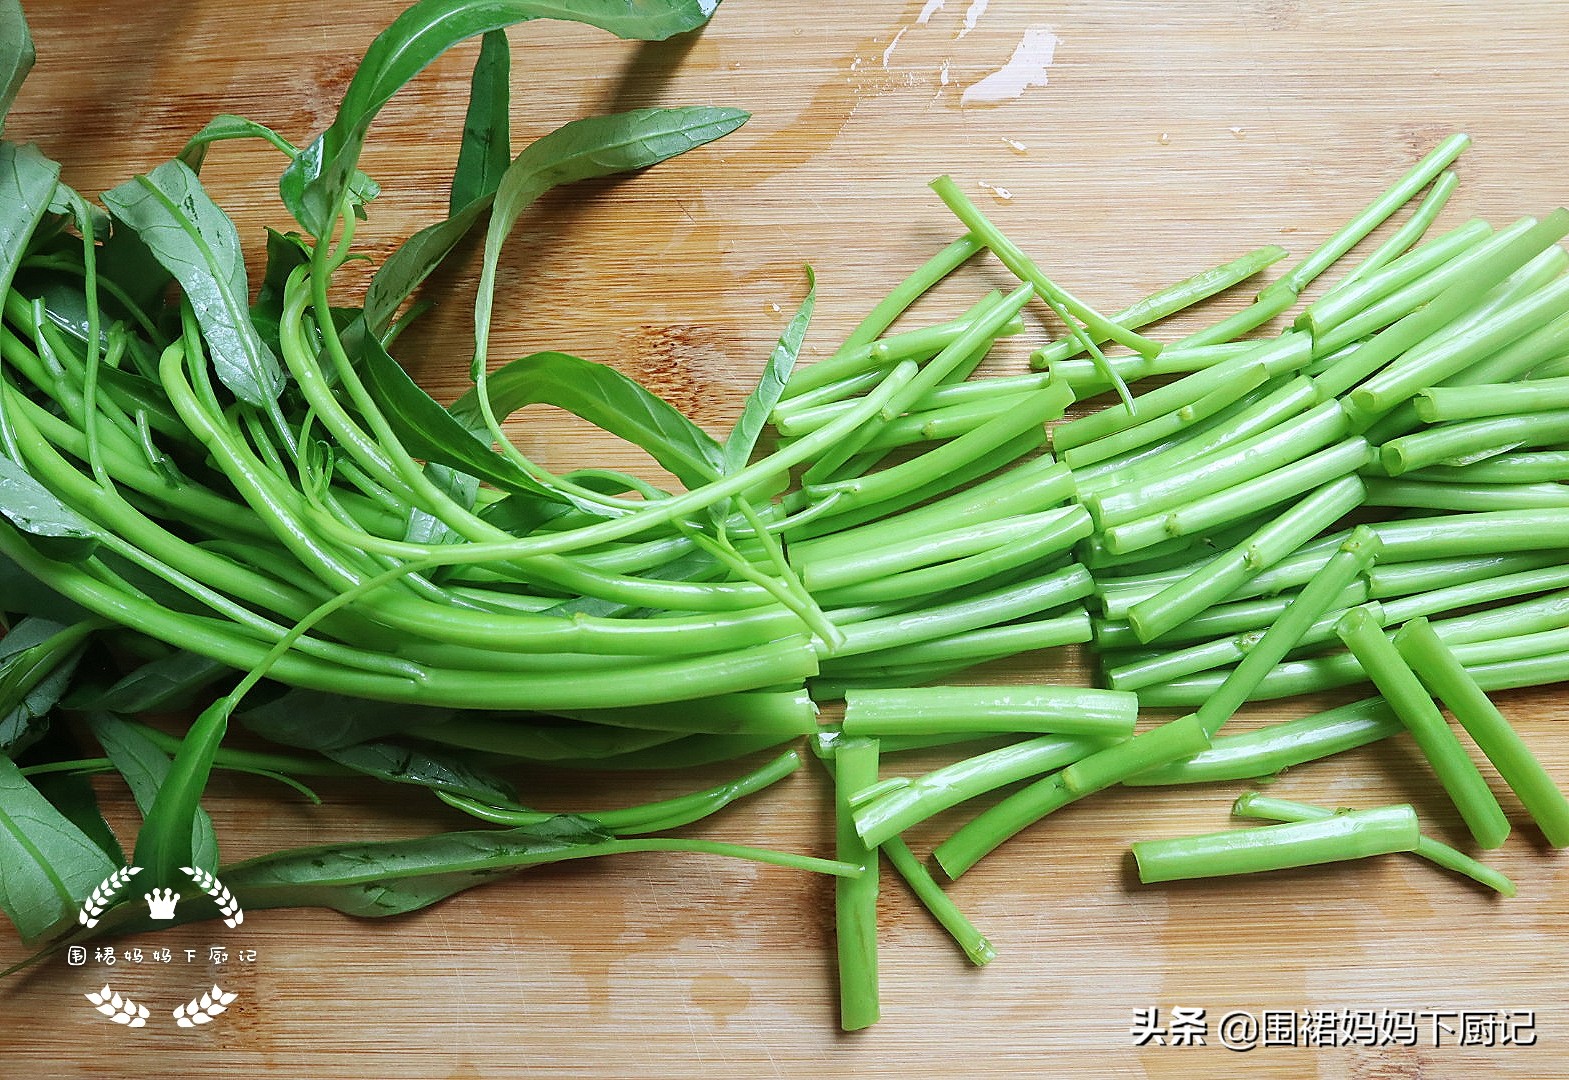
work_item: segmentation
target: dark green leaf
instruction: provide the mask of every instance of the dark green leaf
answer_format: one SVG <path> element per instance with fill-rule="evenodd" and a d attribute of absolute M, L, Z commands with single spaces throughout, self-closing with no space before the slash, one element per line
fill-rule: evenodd
<path fill-rule="evenodd" d="M 386 331 L 399 307 L 439 265 L 490 207 L 493 196 L 486 195 L 470 203 L 457 214 L 427 227 L 414 234 L 389 256 L 373 277 L 365 296 L 365 316 L 367 324 L 378 337 Z"/>
<path fill-rule="evenodd" d="M 464 542 L 465 538 L 454 532 L 436 516 L 417 504 L 410 504 L 403 539 L 411 542 L 432 544 Z M 428 479 L 456 503 L 471 510 L 475 503 L 479 486 L 479 479 L 437 463 L 427 463 L 424 470 Z"/>
<path fill-rule="evenodd" d="M 0 131 L 4 130 L 4 123 L 9 110 L 35 59 L 34 45 L 19 0 L 0 0 Z"/>
<path fill-rule="evenodd" d="M 116 217 L 134 229 L 159 261 L 177 279 L 193 307 L 212 356 L 219 379 L 241 400 L 261 408 L 275 400 L 285 384 L 281 367 L 250 321 L 248 281 L 234 222 L 208 197 L 195 173 L 180 161 L 171 161 L 104 194 L 104 200 Z"/>
<path fill-rule="evenodd" d="M 225 868 L 222 878 L 246 907 L 321 906 L 364 918 L 395 915 L 418 909 L 519 868 L 569 858 L 590 846 L 611 841 L 615 838 L 578 818 L 563 816 L 526 828 L 452 832 L 411 840 L 323 845 L 276 853 Z"/>
<path fill-rule="evenodd" d="M 142 311 L 155 321 L 163 309 L 173 277 L 135 230 L 127 226 L 117 225 L 101 248 L 97 261 L 99 277 L 114 284 Z"/>
<path fill-rule="evenodd" d="M 451 188 L 448 216 L 454 216 L 470 203 L 495 192 L 510 161 L 510 52 L 506 33 L 500 29 L 484 33 L 479 55 L 473 71 L 470 96 L 459 154 Z"/>
<path fill-rule="evenodd" d="M 135 845 L 134 860 L 149 874 L 145 884 L 169 887 L 180 881 L 180 867 L 199 866 L 202 811 L 200 801 L 225 734 L 234 701 L 225 696 L 206 708 L 189 727 L 165 775 L 159 781 L 151 805 L 143 810 L 144 820 Z"/>
<path fill-rule="evenodd" d="M 360 370 L 367 388 L 406 450 L 415 457 L 445 465 L 468 475 L 489 481 L 504 490 L 528 492 L 551 498 L 568 499 L 522 469 L 513 459 L 499 455 L 450 412 L 425 393 L 372 335 L 360 333 L 352 336 L 359 344 Z M 605 511 L 585 502 L 582 507 L 599 515 Z"/>
<path fill-rule="evenodd" d="M 97 544 L 96 532 L 91 524 L 67 506 L 16 462 L 0 454 L 0 513 L 46 556 L 57 561 L 79 562 L 89 558 Z"/>
<path fill-rule="evenodd" d="M 724 473 L 734 473 L 747 465 L 758 440 L 782 394 L 786 382 L 798 358 L 815 305 L 815 275 L 807 266 L 808 291 L 797 312 L 775 346 L 757 387 L 748 398 L 737 422 L 723 446 Z"/>
<path fill-rule="evenodd" d="M 169 775 L 172 765 L 170 757 L 134 725 L 105 712 L 89 715 L 89 726 L 129 788 L 138 808 L 145 816 L 151 812 L 159 790 Z M 218 844 L 210 816 L 198 807 L 191 821 L 191 851 L 195 862 L 184 864 L 213 872 L 218 863 Z"/>
<path fill-rule="evenodd" d="M 569 122 L 526 147 L 506 170 L 496 193 L 487 231 L 481 277 L 475 304 L 476 339 L 473 372 L 476 376 L 485 364 L 494 295 L 496 270 L 502 246 L 523 210 L 552 188 L 585 179 L 608 176 L 649 167 L 717 139 L 739 128 L 748 118 L 747 112 L 710 106 L 667 109 L 644 109 Z"/>
<path fill-rule="evenodd" d="M 71 695 L 66 704 L 74 710 L 97 710 L 125 714 L 172 710 L 188 707 L 212 684 L 225 676 L 234 674 L 234 669 L 207 657 L 183 650 L 177 650 L 134 669 L 107 688 L 86 688 Z"/>
<path fill-rule="evenodd" d="M 42 154 L 34 146 L 0 142 L 0 298 L 8 292 L 17 269 L 27 251 L 31 238 L 48 211 L 57 183 L 60 167 Z"/>
<path fill-rule="evenodd" d="M 274 699 L 241 712 L 238 717 L 245 727 L 266 739 L 283 745 L 316 750 L 342 748 L 442 722 L 452 715 L 449 711 L 422 706 L 381 702 L 318 691 L 294 688 Z"/>
<path fill-rule="evenodd" d="M 543 403 L 558 406 L 645 450 L 664 467 L 690 488 L 710 482 L 723 472 L 723 454 L 717 442 L 674 407 L 615 369 L 563 353 L 545 352 L 518 359 L 492 372 L 488 380 L 489 399 L 498 418 L 530 404 Z M 477 396 L 472 390 L 452 405 L 451 412 L 464 425 L 475 427 L 482 424 Z"/>
<path fill-rule="evenodd" d="M 0 609 L 12 613 L 41 616 L 65 622 L 77 622 L 89 617 L 86 611 L 48 587 L 19 566 L 7 556 L 0 554 L 0 599 Z"/>
<path fill-rule="evenodd" d="M 101 850 L 107 858 L 117 866 L 125 863 L 124 851 L 103 816 L 90 777 L 74 773 L 45 773 L 34 778 L 34 785 L 39 792 Z"/>
<path fill-rule="evenodd" d="M 9 758 L 0 757 L 0 908 L 9 917 L 24 940 L 32 941 L 74 917 L 79 902 L 118 867 L 96 844 L 39 793 Z"/>
<path fill-rule="evenodd" d="M 284 304 L 285 287 L 289 276 L 297 267 L 309 264 L 311 252 L 296 234 L 284 234 L 269 228 L 267 232 L 266 266 L 256 299 L 250 310 L 252 324 L 269 349 L 280 352 L 279 327 Z"/>
<path fill-rule="evenodd" d="M 322 749 L 323 755 L 340 764 L 388 782 L 418 786 L 462 794 L 500 806 L 516 804 L 517 791 L 506 781 L 472 765 L 461 753 L 386 742 L 369 742 L 335 749 Z"/>
<path fill-rule="evenodd" d="M 374 40 L 351 81 L 333 123 L 286 169 L 279 187 L 285 204 L 307 231 L 318 237 L 330 235 L 346 182 L 355 167 L 371 123 L 388 100 L 429 63 L 452 46 L 468 38 L 537 17 L 579 21 L 627 38 L 658 40 L 702 26 L 717 6 L 718 0 L 418 0 Z"/>
<path fill-rule="evenodd" d="M 28 617 L 16 624 L 0 641 L 0 753 L 12 758 L 43 736 L 47 729 L 49 715 L 67 689 L 94 623 L 63 624 L 47 618 Z"/>

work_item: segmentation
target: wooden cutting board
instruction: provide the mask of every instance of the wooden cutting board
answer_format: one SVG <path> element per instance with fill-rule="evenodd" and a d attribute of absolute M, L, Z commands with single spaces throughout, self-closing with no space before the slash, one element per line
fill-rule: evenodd
<path fill-rule="evenodd" d="M 1243 1070 L 1260 1077 L 1569 1077 L 1569 867 L 1525 824 L 1489 861 L 1516 879 L 1521 895 L 1506 902 L 1405 858 L 1228 882 L 1141 888 L 1127 866 L 1130 840 L 1221 829 L 1239 783 L 1203 789 L 1115 791 L 1068 809 L 1004 847 L 951 890 L 999 949 L 990 968 L 972 970 L 895 881 L 882 901 L 883 1022 L 854 1036 L 837 1032 L 828 882 L 802 874 L 692 856 L 643 855 L 534 872 L 403 918 L 369 924 L 318 911 L 256 912 L 236 931 L 192 927 L 124 946 L 254 949 L 252 962 L 68 967 L 61 959 L 0 987 L 3 1076 L 558 1077 L 946 1076 L 1179 1077 Z M 639 48 L 581 28 L 539 22 L 515 29 L 514 146 L 585 113 L 676 102 L 736 105 L 755 115 L 735 136 L 646 174 L 550 197 L 521 221 L 502 269 L 495 357 L 554 347 L 617 365 L 722 433 L 816 268 L 820 299 L 807 353 L 820 358 L 902 276 L 959 231 L 924 182 L 947 171 L 1064 284 L 1107 310 L 1263 243 L 1304 253 L 1447 133 L 1466 129 L 1476 138 L 1443 223 L 1543 213 L 1566 199 L 1569 7 L 1539 2 L 1334 4 L 1320 0 L 1020 4 L 985 0 L 817 5 L 791 0 L 727 0 L 703 36 Z M 239 112 L 303 142 L 326 125 L 364 47 L 396 10 L 384 2 L 51 0 L 30 5 L 40 62 L 7 126 L 7 137 L 36 139 L 78 189 L 94 193 L 167 159 L 214 113 Z M 363 164 L 386 188 L 356 240 L 376 259 L 444 211 L 474 48 L 444 57 L 384 112 Z M 259 780 L 219 777 L 208 801 L 230 860 L 293 844 L 461 827 L 454 814 L 401 792 L 324 784 L 320 808 Z M 1535 1047 L 1463 1047 L 1424 1016 L 1413 1046 L 1223 1049 L 1222 1016 L 1378 1011 L 1534 1013 Z M 1457 821 L 1406 739 L 1287 774 L 1272 792 L 1336 805 L 1410 799 L 1438 837 L 1458 840 Z M 823 777 L 811 768 L 691 831 L 695 834 L 828 855 L 831 843 Z M 476 257 L 436 281 L 441 304 L 404 341 L 412 367 L 444 399 L 462 386 Z M 263 224 L 285 225 L 271 150 L 233 143 L 214 149 L 205 177 L 239 221 L 257 271 Z M 717 780 L 733 765 L 666 783 L 600 775 L 530 781 L 527 797 L 552 808 L 606 805 Z M 637 464 L 636 456 L 543 414 L 519 428 L 519 443 L 547 463 Z M 1561 690 L 1500 694 L 1501 705 L 1559 776 L 1569 779 Z M 1057 39 L 1041 84 L 995 105 L 964 104 L 964 93 L 1048 30 Z M 1206 1009 L 1207 1046 L 1134 1046 L 1134 1011 Z M 108 980 L 163 1008 L 163 1022 L 129 1032 L 95 1014 L 81 996 Z M 201 1031 L 173 1029 L 166 1010 L 216 979 L 240 995 L 228 1014 Z M 1009 279 L 996 264 L 977 263 L 918 313 L 935 319 Z M 1066 650 L 988 669 L 994 679 L 1084 679 L 1082 661 Z M 1283 702 L 1249 718 L 1297 716 L 1323 703 Z M 961 820 L 950 814 L 914 839 L 921 852 Z M 126 799 L 104 783 L 115 824 L 132 826 Z M 1001 349 L 996 369 L 1022 370 L 1023 347 Z M 1033 341 L 1053 331 L 1047 313 L 1031 312 Z M 25 950 L 0 936 L 0 963 Z"/>

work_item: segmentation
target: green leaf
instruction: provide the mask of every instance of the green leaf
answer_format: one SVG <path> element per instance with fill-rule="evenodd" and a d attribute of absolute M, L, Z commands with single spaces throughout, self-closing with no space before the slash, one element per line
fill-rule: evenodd
<path fill-rule="evenodd" d="M 427 227 L 414 234 L 389 256 L 375 274 L 365 294 L 365 320 L 375 336 L 380 337 L 386 330 L 400 306 L 441 263 L 490 207 L 494 195 L 486 195 L 470 203 L 457 214 Z"/>
<path fill-rule="evenodd" d="M 806 269 L 809 289 L 798 310 L 777 343 L 755 390 L 748 396 L 738 421 L 723 445 L 723 471 L 727 474 L 734 473 L 747 465 L 758 440 L 782 394 L 786 383 L 798 358 L 815 305 L 815 277 L 809 265 Z"/>
<path fill-rule="evenodd" d="M 58 180 L 60 166 L 43 155 L 35 146 L 0 142 L 0 299 L 8 292 L 17 269 L 27 251 L 30 240 L 49 210 Z"/>
<path fill-rule="evenodd" d="M 0 131 L 4 130 L 4 122 L 12 104 L 35 59 L 34 45 L 19 0 L 0 0 Z"/>
<path fill-rule="evenodd" d="M 77 622 L 89 617 L 87 612 L 34 577 L 8 557 L 0 553 L 0 606 L 0 610 L 17 614 L 42 616 L 63 622 Z"/>
<path fill-rule="evenodd" d="M 306 230 L 318 238 L 330 235 L 348 177 L 355 167 L 370 126 L 379 111 L 394 94 L 437 56 L 467 38 L 532 19 L 553 18 L 586 23 L 625 38 L 659 40 L 702 26 L 717 6 L 719 0 L 418 0 L 374 40 L 351 81 L 332 124 L 285 170 L 279 188 L 286 206 Z"/>
<path fill-rule="evenodd" d="M 647 451 L 658 463 L 691 488 L 710 482 L 722 473 L 724 458 L 719 444 L 680 411 L 615 369 L 563 353 L 543 352 L 516 360 L 491 373 L 488 380 L 489 399 L 498 418 L 530 404 L 543 403 L 558 406 Z M 476 392 L 471 390 L 451 406 L 451 412 L 462 424 L 482 424 Z"/>
<path fill-rule="evenodd" d="M 0 514 L 22 533 L 41 553 L 56 561 L 77 562 L 86 561 L 97 545 L 95 528 L 30 475 L 23 466 L 0 454 Z"/>
<path fill-rule="evenodd" d="M 80 711 L 102 711 L 125 714 L 173 710 L 190 706 L 202 692 L 224 676 L 234 674 L 234 669 L 208 657 L 182 650 L 177 650 L 135 668 L 108 687 L 90 687 L 71 694 L 65 703 L 72 709 Z"/>
<path fill-rule="evenodd" d="M 460 149 L 451 187 L 449 216 L 454 216 L 469 204 L 495 192 L 510 161 L 510 51 L 505 31 L 495 30 L 484 34 L 471 80 L 471 90 Z"/>
<path fill-rule="evenodd" d="M 556 492 L 545 483 L 524 471 L 516 462 L 497 453 L 414 382 L 374 335 L 359 333 L 351 336 L 358 341 L 361 373 L 367 388 L 407 451 L 414 456 L 490 482 L 505 490 L 526 492 L 564 501 L 568 497 Z M 582 508 L 603 516 L 604 509 L 585 502 Z"/>
<path fill-rule="evenodd" d="M 72 773 L 45 773 L 34 778 L 34 787 L 64 816 L 75 825 L 117 866 L 125 864 L 125 855 L 119 843 L 102 814 L 93 785 L 87 775 Z"/>
<path fill-rule="evenodd" d="M 45 734 L 49 715 L 66 690 L 91 632 L 97 624 L 89 621 L 68 625 L 46 618 L 30 617 L 19 621 L 0 641 L 0 753 L 12 758 Z"/>
<path fill-rule="evenodd" d="M 96 844 L 37 791 L 9 758 L 0 757 L 0 906 L 25 941 L 33 941 L 64 922 L 74 919 L 79 902 L 118 867 Z"/>
<path fill-rule="evenodd" d="M 515 829 L 462 831 L 409 840 L 322 845 L 281 852 L 229 866 L 222 878 L 247 908 L 322 906 L 360 917 L 389 916 L 413 911 L 522 867 L 565 859 L 586 847 L 610 841 L 614 838 L 579 818 L 559 816 L 536 826 Z"/>
<path fill-rule="evenodd" d="M 267 232 L 266 265 L 255 303 L 250 308 L 251 320 L 258 334 L 270 349 L 281 352 L 280 332 L 279 328 L 283 310 L 285 289 L 289 275 L 298 267 L 309 263 L 312 254 L 296 233 L 282 234 L 268 227 Z"/>
<path fill-rule="evenodd" d="M 440 490 L 460 506 L 472 511 L 478 494 L 479 482 L 477 478 L 438 463 L 427 462 L 424 469 L 427 478 Z M 411 504 L 408 511 L 403 539 L 410 542 L 432 544 L 465 542 L 466 538 L 453 531 L 435 515 L 417 504 Z M 552 498 L 551 504 L 560 505 Z"/>
<path fill-rule="evenodd" d="M 135 845 L 134 861 L 148 872 L 147 885 L 171 887 L 180 881 L 179 868 L 202 865 L 195 860 L 200 852 L 201 816 L 200 799 L 208 781 L 233 708 L 234 701 L 226 695 L 209 706 L 193 721 L 165 775 L 160 779 L 150 805 L 143 810 L 144 820 Z"/>
<path fill-rule="evenodd" d="M 750 116 L 741 110 L 713 107 L 688 107 L 668 109 L 645 109 L 572 121 L 533 142 L 518 155 L 503 177 L 497 190 L 487 231 L 481 277 L 475 303 L 475 355 L 472 372 L 475 377 L 485 367 L 497 270 L 502 245 L 523 210 L 551 188 L 585 179 L 608 176 L 649 167 L 717 139 L 739 128 Z"/>
<path fill-rule="evenodd" d="M 169 775 L 172 765 L 170 757 L 135 726 L 107 712 L 96 712 L 88 717 L 89 726 L 115 768 L 125 780 L 139 809 L 144 816 L 150 814 L 160 788 Z M 196 861 L 184 864 L 214 872 L 218 864 L 218 844 L 212 822 L 207 812 L 198 807 L 192 818 L 190 840 L 192 856 Z"/>
<path fill-rule="evenodd" d="M 305 749 L 321 750 L 338 749 L 443 722 L 451 717 L 451 711 L 424 706 L 380 702 L 321 691 L 292 688 L 275 698 L 239 713 L 237 717 L 246 728 L 272 742 Z"/>
<path fill-rule="evenodd" d="M 261 408 L 276 400 L 285 382 L 278 360 L 258 334 L 249 317 L 249 283 L 234 222 L 208 197 L 195 173 L 181 161 L 171 161 L 104 194 L 104 200 L 116 217 L 135 230 L 161 264 L 178 280 L 194 310 L 212 356 L 218 378 L 242 401 Z"/>
<path fill-rule="evenodd" d="M 368 742 L 340 748 L 322 750 L 323 755 L 338 763 L 387 782 L 417 786 L 467 795 L 497 806 L 514 805 L 517 800 L 517 791 L 504 780 L 471 764 L 462 754 L 388 742 Z"/>

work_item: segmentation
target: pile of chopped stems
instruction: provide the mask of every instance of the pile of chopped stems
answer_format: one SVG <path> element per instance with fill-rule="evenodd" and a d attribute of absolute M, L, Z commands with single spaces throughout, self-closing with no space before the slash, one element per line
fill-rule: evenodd
<path fill-rule="evenodd" d="M 498 22 L 485 30 L 449 217 L 409 240 L 350 307 L 334 282 L 376 184 L 355 169 L 359 146 L 411 41 L 436 54 L 419 18 L 451 4 L 422 0 L 373 44 L 333 126 L 304 153 L 250 121 L 221 116 L 171 161 L 87 203 L 35 149 L 8 142 L 0 276 L 0 567 L 7 579 L 6 706 L 54 686 L 0 758 L 4 797 L 73 828 L 32 781 L 113 768 L 126 776 L 146 817 L 133 857 L 154 879 L 219 862 L 199 798 L 214 767 L 274 776 L 363 775 L 418 786 L 490 827 L 406 841 L 293 849 L 221 868 L 247 906 L 318 904 L 365 916 L 409 911 L 502 872 L 547 861 L 655 848 L 734 854 L 835 874 L 844 1026 L 874 1022 L 879 851 L 978 965 L 994 954 L 901 836 L 931 816 L 1013 785 L 932 852 L 950 878 L 1050 812 L 1110 786 L 1249 780 L 1410 730 L 1480 847 L 1501 845 L 1510 825 L 1429 693 L 1439 694 L 1555 845 L 1569 841 L 1569 805 L 1484 692 L 1569 676 L 1569 283 L 1565 209 L 1496 230 L 1476 220 L 1429 240 L 1466 138 L 1449 138 L 1352 221 L 1220 324 L 1165 344 L 1138 331 L 1255 276 L 1287 255 L 1265 246 L 1105 316 L 1057 284 L 943 176 L 932 184 L 964 231 L 883 300 L 828 358 L 796 370 L 813 294 L 788 326 L 731 434 L 719 441 L 613 368 L 553 352 L 491 367 L 486 351 L 500 244 L 526 206 L 553 183 L 645 167 L 734 130 L 746 116 L 720 108 L 646 110 L 569 124 L 510 159 L 506 135 L 508 48 Z M 522 804 L 503 775 L 512 764 L 655 770 L 738 758 L 806 736 L 835 777 L 835 860 L 659 836 L 786 776 L 800 761 L 793 750 L 728 783 L 644 806 L 553 815 Z M 1256 798 L 1236 810 L 1280 825 L 1134 845 L 1145 880 L 1232 874 L 1409 850 L 1507 893 L 1507 878 L 1422 835 L 1408 805 L 1338 812 Z M 445 408 L 424 394 L 390 355 L 415 289 L 471 227 L 488 219 L 469 394 Z M 302 231 L 273 235 L 254 304 L 233 223 L 202 189 L 198 169 L 211 142 L 266 137 L 288 157 L 281 190 Z M 500 426 L 518 408 L 556 404 L 647 451 L 679 487 L 597 467 L 555 476 L 521 454 Z M 1108 688 L 931 686 L 991 660 L 1077 643 L 1094 649 Z M 911 326 L 907 310 L 963 265 L 989 251 L 1020 281 L 946 322 Z M 1382 696 L 1236 735 L 1218 732 L 1244 703 L 1369 681 Z M 10 915 L 26 938 L 55 934 L 118 849 L 104 844 L 57 875 L 56 903 Z M 1256 335 L 1405 204 L 1427 191 L 1405 223 L 1283 328 Z M 1044 314 L 1065 333 L 1037 348 L 1028 374 L 973 377 L 997 344 Z M 992 745 L 922 777 L 881 776 L 880 761 L 899 751 L 975 740 Z M 605 28 L 651 38 L 699 25 L 712 8 L 673 1 Z M 104 755 L 64 754 L 46 726 L 53 708 L 81 716 Z M 111 648 L 132 670 L 64 689 L 87 650 Z M 129 719 L 137 712 L 206 704 L 183 738 Z M 225 745 L 231 715 L 276 750 Z M 1194 710 L 1138 730 L 1141 708 Z M 840 700 L 843 725 L 820 724 L 816 703 Z"/>

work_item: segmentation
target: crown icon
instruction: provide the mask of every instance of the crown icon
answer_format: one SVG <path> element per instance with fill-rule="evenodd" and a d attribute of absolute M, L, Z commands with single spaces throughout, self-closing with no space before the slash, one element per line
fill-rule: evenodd
<path fill-rule="evenodd" d="M 148 905 L 150 918 L 154 920 L 166 921 L 175 919 L 175 907 L 181 897 L 171 889 L 154 889 L 143 897 Z"/>

